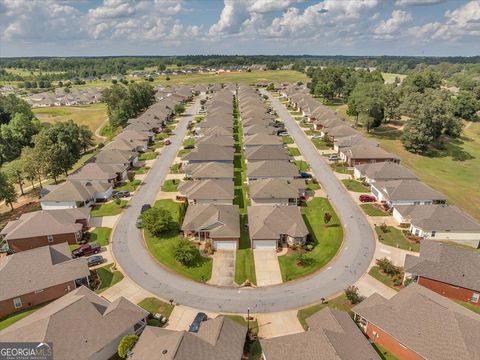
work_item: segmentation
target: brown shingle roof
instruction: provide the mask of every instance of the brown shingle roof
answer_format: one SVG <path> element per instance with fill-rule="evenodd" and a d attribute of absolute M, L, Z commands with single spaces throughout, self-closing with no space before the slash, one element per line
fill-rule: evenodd
<path fill-rule="evenodd" d="M 185 196 L 189 199 L 198 200 L 208 200 L 212 199 L 219 200 L 234 200 L 234 184 L 233 180 L 217 180 L 209 179 L 207 180 L 189 181 L 184 183 L 180 185 L 178 189 L 180 193 Z"/>
<path fill-rule="evenodd" d="M 257 146 L 253 147 L 245 149 L 245 156 L 248 161 L 271 160 L 290 160 L 290 155 L 289 157 L 288 152 L 285 148 L 278 146 Z"/>
<path fill-rule="evenodd" d="M 283 177 L 294 177 L 298 176 L 298 170 L 296 166 L 292 163 L 288 161 L 282 160 L 272 160 L 268 161 L 249 161 L 247 164 L 247 177 L 264 177 L 268 178 Z"/>
<path fill-rule="evenodd" d="M 185 170 L 186 172 L 191 174 L 193 178 L 199 179 L 206 178 L 218 178 L 233 179 L 234 175 L 234 169 L 233 164 L 228 164 L 216 162 L 208 162 L 204 163 L 200 163 L 188 165 Z"/>
<path fill-rule="evenodd" d="M 210 144 L 202 143 L 203 144 L 198 144 L 197 148 L 192 151 L 181 159 L 189 161 L 195 160 L 208 161 L 233 161 L 234 157 L 234 149 L 229 147 L 222 146 L 214 144 Z"/>
<path fill-rule="evenodd" d="M 279 179 L 262 179 L 258 180 L 250 181 L 249 188 L 249 197 L 252 199 L 280 199 L 299 198 L 299 188 L 295 186 L 290 184 L 288 181 Z"/>
<path fill-rule="evenodd" d="M 418 179 L 414 173 L 403 166 L 396 163 L 390 162 L 380 162 L 378 163 L 373 163 L 357 165 L 355 167 L 362 175 L 372 180 L 377 181 L 395 180 L 404 179 Z"/>
<path fill-rule="evenodd" d="M 227 237 L 238 238 L 240 235 L 240 217 L 238 205 L 201 204 L 189 205 L 182 226 L 182 231 L 193 231 L 197 232 L 202 231 L 209 231 L 211 238 Z"/>
<path fill-rule="evenodd" d="M 385 181 L 377 182 L 372 185 L 386 196 L 387 199 L 392 200 L 446 200 L 446 196 L 434 190 L 421 182 L 417 180 L 393 180 L 391 181 Z"/>
<path fill-rule="evenodd" d="M 248 218 L 250 238 L 253 240 L 275 239 L 279 239 L 281 234 L 285 234 L 294 237 L 304 237 L 308 235 L 308 230 L 304 222 L 298 207 L 293 206 L 265 205 L 249 206 L 248 209 Z"/>

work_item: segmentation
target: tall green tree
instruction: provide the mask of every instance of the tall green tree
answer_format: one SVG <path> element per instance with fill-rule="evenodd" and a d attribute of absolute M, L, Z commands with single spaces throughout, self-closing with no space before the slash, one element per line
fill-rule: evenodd
<path fill-rule="evenodd" d="M 461 91 L 456 97 L 452 98 L 452 109 L 455 116 L 468 120 L 472 121 L 477 120 L 478 116 L 477 113 L 480 109 L 480 101 L 476 99 L 472 92 L 466 91 Z"/>
<path fill-rule="evenodd" d="M 0 201 L 5 201 L 6 204 L 10 206 L 12 211 L 13 211 L 13 204 L 17 199 L 17 194 L 15 189 L 13 185 L 8 179 L 6 175 L 0 172 Z"/>
<path fill-rule="evenodd" d="M 80 146 L 83 150 L 84 154 L 85 153 L 87 152 L 89 148 L 93 147 L 95 144 L 93 140 L 93 134 L 89 127 L 86 125 L 80 125 L 79 128 L 79 140 Z"/>
<path fill-rule="evenodd" d="M 10 182 L 17 183 L 20 189 L 21 195 L 24 195 L 24 191 L 23 187 L 25 178 L 23 165 L 20 158 L 7 163 L 2 166 L 3 171 L 7 177 Z"/>
<path fill-rule="evenodd" d="M 398 120 L 400 117 L 399 107 L 401 102 L 400 99 L 400 89 L 394 84 L 384 85 L 383 94 L 383 99 L 385 110 L 385 119 L 388 121 Z"/>

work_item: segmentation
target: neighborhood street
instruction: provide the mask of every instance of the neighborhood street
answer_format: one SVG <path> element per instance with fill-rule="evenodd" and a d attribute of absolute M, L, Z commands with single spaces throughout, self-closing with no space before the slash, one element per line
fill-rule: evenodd
<path fill-rule="evenodd" d="M 376 247 L 373 232 L 365 216 L 351 198 L 346 190 L 289 114 L 277 100 L 271 97 L 272 103 L 306 159 L 310 164 L 314 174 L 325 189 L 344 226 L 344 244 L 336 258 L 324 270 L 297 281 L 273 286 L 254 288 L 239 288 L 211 286 L 192 281 L 165 268 L 156 262 L 150 255 L 144 244 L 141 233 L 134 225 L 143 203 L 153 203 L 186 134 L 188 122 L 195 116 L 199 108 L 199 99 L 189 108 L 177 127 L 170 146 L 165 147 L 145 178 L 144 183 L 135 194 L 119 220 L 112 236 L 113 252 L 117 262 L 127 276 L 143 288 L 163 299 L 172 299 L 179 304 L 214 312 L 246 313 L 248 307 L 252 313 L 272 312 L 298 308 L 319 302 L 321 298 L 328 298 L 341 292 L 348 286 L 356 282 L 366 271 L 372 259 Z"/>

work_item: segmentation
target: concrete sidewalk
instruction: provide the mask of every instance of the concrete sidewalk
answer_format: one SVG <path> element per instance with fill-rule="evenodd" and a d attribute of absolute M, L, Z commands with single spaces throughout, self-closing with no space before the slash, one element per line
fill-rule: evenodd
<path fill-rule="evenodd" d="M 255 268 L 256 274 L 257 286 L 265 286 L 279 284 L 283 282 L 277 256 L 276 255 L 276 250 L 272 249 L 271 250 L 263 249 L 253 249 L 254 256 Z"/>
<path fill-rule="evenodd" d="M 93 227 L 107 227 L 114 228 L 115 225 L 120 216 L 121 215 L 116 215 L 114 216 L 94 217 L 93 216 L 90 220 L 90 226 Z"/>
<path fill-rule="evenodd" d="M 304 330 L 297 318 L 297 310 L 291 310 L 289 311 L 260 314 L 257 315 L 257 322 L 259 327 L 259 331 L 258 335 L 262 338 L 270 338 L 288 335 L 303 332 Z"/>
<path fill-rule="evenodd" d="M 374 293 L 377 293 L 388 299 L 397 294 L 397 291 L 385 285 L 371 276 L 367 272 L 362 278 L 357 281 L 355 285 L 358 287 L 359 291 L 362 296 L 368 297 Z"/>

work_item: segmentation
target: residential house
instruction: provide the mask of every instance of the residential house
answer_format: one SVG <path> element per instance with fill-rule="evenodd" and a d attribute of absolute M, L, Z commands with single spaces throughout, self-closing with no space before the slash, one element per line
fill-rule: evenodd
<path fill-rule="evenodd" d="M 373 146 L 368 144 L 358 144 L 344 150 L 340 149 L 340 157 L 342 161 L 346 162 L 349 167 L 353 167 L 360 164 L 370 163 L 385 162 L 389 162 L 400 163 L 400 159 L 395 155 L 388 152 L 377 146 Z"/>
<path fill-rule="evenodd" d="M 90 161 L 99 164 L 104 164 L 120 166 L 126 167 L 128 170 L 138 164 L 138 153 L 126 150 L 119 150 L 109 149 L 103 148 L 99 153 L 92 157 Z"/>
<path fill-rule="evenodd" d="M 43 210 L 51 210 L 77 208 L 90 206 L 97 202 L 107 201 L 112 197 L 113 189 L 113 185 L 109 183 L 97 181 L 83 183 L 79 181 L 70 181 L 68 180 L 58 185 L 45 186 L 41 193 L 40 203 Z"/>
<path fill-rule="evenodd" d="M 67 242 L 39 247 L 6 256 L 0 256 L 0 298 L 0 319 L 17 311 L 22 311 L 37 305 L 54 300 L 77 288 L 78 284 L 87 284 L 90 273 L 86 258 L 79 258 L 73 259 Z"/>
<path fill-rule="evenodd" d="M 206 144 L 214 144 L 219 146 L 234 147 L 234 140 L 232 136 L 211 135 L 210 136 L 206 136 L 199 138 L 196 142 L 197 145 Z"/>
<path fill-rule="evenodd" d="M 354 317 L 361 329 L 373 343 L 379 345 L 399 359 L 411 360 L 424 359 L 447 360 L 453 359 L 460 360 L 467 360 L 476 359 L 480 353 L 480 316 L 474 312 L 424 287 L 414 283 L 406 287 L 389 299 L 375 293 L 353 308 Z"/>
<path fill-rule="evenodd" d="M 329 129 L 327 133 L 325 133 L 324 137 L 328 139 L 329 141 L 333 142 L 344 137 L 359 135 L 358 131 L 354 129 L 350 126 L 342 124 L 342 125 L 335 126 L 330 128 Z"/>
<path fill-rule="evenodd" d="M 224 316 L 220 316 L 214 319 L 209 319 L 201 323 L 198 333 L 179 331 L 156 327 L 147 326 L 132 351 L 129 360 L 142 360 L 146 359 L 153 360 L 185 360 L 189 359 L 204 360 L 220 359 L 231 360 L 238 360 L 242 359 L 246 337 L 247 328 Z"/>
<path fill-rule="evenodd" d="M 284 145 L 280 137 L 274 135 L 270 135 L 263 133 L 259 133 L 252 135 L 244 137 L 243 146 L 245 150 L 249 149 L 253 147 L 264 146 L 268 146 L 283 147 Z"/>
<path fill-rule="evenodd" d="M 446 197 L 442 194 L 432 189 L 418 180 L 394 180 L 390 181 L 380 181 L 370 184 L 372 193 L 377 199 L 379 201 L 390 207 L 395 207 L 401 205 L 428 205 L 436 203 L 446 203 Z"/>
<path fill-rule="evenodd" d="M 344 360 L 380 360 L 381 358 L 359 329 L 351 318 L 348 313 L 327 307 L 307 318 L 308 331 L 274 338 L 260 340 L 263 360 L 290 360 L 321 359 Z"/>
<path fill-rule="evenodd" d="M 297 205 L 301 195 L 301 190 L 294 184 L 288 181 L 279 179 L 262 179 L 249 182 L 249 197 L 251 200 L 252 205 Z"/>
<path fill-rule="evenodd" d="M 197 144 L 197 147 L 189 153 L 182 157 L 182 161 L 189 165 L 194 164 L 212 162 L 216 162 L 228 164 L 233 163 L 234 157 L 234 149 L 230 147 L 221 146 L 216 144 Z"/>
<path fill-rule="evenodd" d="M 69 180 L 79 181 L 83 183 L 100 182 L 105 182 L 111 184 L 115 186 L 123 182 L 127 177 L 127 168 L 122 165 L 101 164 L 95 163 L 87 163 L 76 171 L 67 177 L 68 181 Z"/>
<path fill-rule="evenodd" d="M 209 180 L 188 181 L 181 184 L 178 188 L 181 197 L 187 198 L 190 204 L 200 204 L 211 203 L 231 205 L 235 197 L 234 192 L 234 182 L 230 179 L 223 179 L 219 180 L 207 179 Z"/>
<path fill-rule="evenodd" d="M 234 169 L 233 164 L 229 164 L 217 162 L 206 162 L 204 163 L 197 163 L 189 165 L 185 168 L 185 177 L 195 180 L 218 179 L 234 179 Z"/>
<path fill-rule="evenodd" d="M 256 125 L 252 125 L 244 127 L 243 132 L 244 136 L 252 136 L 252 135 L 261 133 L 269 135 L 276 135 L 278 130 L 274 127 L 270 125 L 266 124 L 254 124 Z"/>
<path fill-rule="evenodd" d="M 300 209 L 296 206 L 262 205 L 248 207 L 248 221 L 250 238 L 252 242 L 252 249 L 275 249 L 280 246 L 305 245 L 309 233 L 301 215 Z"/>
<path fill-rule="evenodd" d="M 413 180 L 417 179 L 416 175 L 411 171 L 403 166 L 393 162 L 381 162 L 377 163 L 368 163 L 364 164 L 356 165 L 354 169 L 354 177 L 365 182 L 370 184 L 379 181 L 404 180 Z"/>
<path fill-rule="evenodd" d="M 90 214 L 90 208 L 72 208 L 74 209 L 54 210 L 43 210 L 22 214 L 17 220 L 9 221 L 0 233 L 3 237 L 3 241 L 7 243 L 8 248 L 16 252 L 37 248 L 42 246 L 51 245 L 67 242 L 72 245 L 77 243 L 83 238 L 83 229 L 89 226 Z"/>
<path fill-rule="evenodd" d="M 0 342 L 17 342 L 52 343 L 54 359 L 71 360 L 85 360 L 90 359 L 107 360 L 116 355 L 118 346 L 123 337 L 127 335 L 140 335 L 146 325 L 147 312 L 122 296 L 111 302 L 82 286 L 18 321 L 0 332 Z"/>
<path fill-rule="evenodd" d="M 335 151 L 339 153 L 343 153 L 350 148 L 357 145 L 367 145 L 375 147 L 379 146 L 378 142 L 369 139 L 358 133 L 353 135 L 343 137 L 335 139 L 333 146 Z"/>
<path fill-rule="evenodd" d="M 215 135 L 224 136 L 229 136 L 233 137 L 233 129 L 231 128 L 226 128 L 218 126 L 214 126 L 216 127 L 207 128 L 203 128 L 199 133 L 203 136 Z"/>
<path fill-rule="evenodd" d="M 249 181 L 263 179 L 274 178 L 286 180 L 292 180 L 299 175 L 296 165 L 290 162 L 282 160 L 268 160 L 266 161 L 249 161 L 247 164 L 247 180 Z"/>
<path fill-rule="evenodd" d="M 256 161 L 266 161 L 277 160 L 290 161 L 291 159 L 286 148 L 282 147 L 274 146 L 257 146 L 248 148 L 245 152 L 245 158 L 247 162 Z"/>
<path fill-rule="evenodd" d="M 393 213 L 394 218 L 401 224 L 409 225 L 409 230 L 411 234 L 425 239 L 441 241 L 450 241 L 478 248 L 480 247 L 480 224 L 471 217 L 458 209 L 457 207 L 444 204 L 432 204 L 427 206 L 417 205 L 395 205 Z"/>
<path fill-rule="evenodd" d="M 237 250 L 240 236 L 240 215 L 238 205 L 201 204 L 195 204 L 189 206 L 185 215 L 181 229 L 186 237 L 192 238 L 197 241 L 204 241 L 211 242 L 214 249 L 219 250 Z"/>

